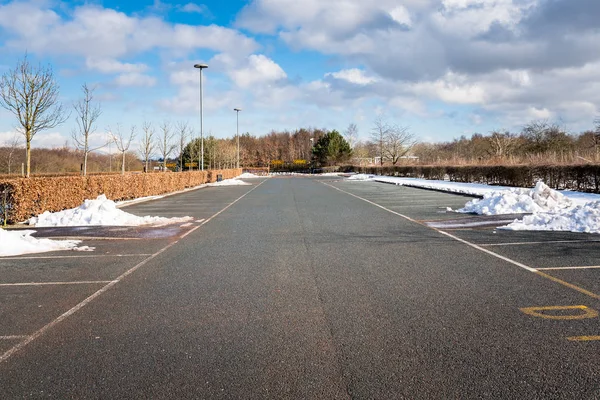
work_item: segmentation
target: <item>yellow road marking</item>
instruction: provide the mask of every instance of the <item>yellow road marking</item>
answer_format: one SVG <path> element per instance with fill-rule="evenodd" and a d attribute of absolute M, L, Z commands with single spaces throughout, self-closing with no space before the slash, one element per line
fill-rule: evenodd
<path fill-rule="evenodd" d="M 539 271 L 535 271 L 535 273 L 541 276 L 551 280 L 564 286 L 568 287 L 593 298 L 600 300 L 600 295 L 597 294 L 582 288 L 578 286 L 562 280 L 558 278 L 552 276 L 538 270 Z"/>
<path fill-rule="evenodd" d="M 550 267 L 542 268 L 538 268 L 536 269 L 540 271 L 543 270 L 570 270 L 589 269 L 600 269 L 600 266 L 568 266 L 566 267 Z"/>
<path fill-rule="evenodd" d="M 574 306 L 551 306 L 535 307 L 531 307 L 519 308 L 524 313 L 536 317 L 545 319 L 564 320 L 570 320 L 594 318 L 598 317 L 598 312 L 584 305 L 578 305 Z M 559 310 L 579 310 L 584 312 L 573 315 L 557 315 L 547 314 L 543 311 L 556 311 Z"/>
<path fill-rule="evenodd" d="M 575 336 L 573 337 L 567 337 L 567 340 L 572 341 L 598 341 L 600 340 L 600 336 Z"/>

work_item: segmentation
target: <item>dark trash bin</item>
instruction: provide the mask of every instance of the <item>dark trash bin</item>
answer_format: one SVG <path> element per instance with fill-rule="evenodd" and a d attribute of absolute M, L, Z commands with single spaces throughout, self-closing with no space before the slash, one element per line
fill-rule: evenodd
<path fill-rule="evenodd" d="M 223 179 L 222 174 L 217 174 L 217 182 L 221 182 Z"/>

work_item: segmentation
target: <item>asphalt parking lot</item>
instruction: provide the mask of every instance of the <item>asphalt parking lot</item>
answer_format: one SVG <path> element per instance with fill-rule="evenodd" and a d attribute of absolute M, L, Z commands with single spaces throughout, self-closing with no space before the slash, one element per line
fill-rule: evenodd
<path fill-rule="evenodd" d="M 455 237 L 528 267 L 554 278 L 562 280 L 567 284 L 573 285 L 572 289 L 577 290 L 589 291 L 592 298 L 600 299 L 600 266 L 600 236 L 596 234 L 566 232 L 512 231 L 497 228 L 512 222 L 518 215 L 485 216 L 464 214 L 446 211 L 448 207 L 454 210 L 463 207 L 472 197 L 380 183 L 360 183 L 349 181 L 330 182 L 331 185 L 375 203 L 391 211 L 396 212 L 432 228 L 450 233 Z"/>
<path fill-rule="evenodd" d="M 597 356 L 600 334 L 598 315 L 600 308 L 600 236 L 574 233 L 509 231 L 497 229 L 515 216 L 488 217 L 459 214 L 446 210 L 461 208 L 470 197 L 372 182 L 354 182 L 332 177 L 284 177 L 251 180 L 252 185 L 201 189 L 124 207 L 125 211 L 138 215 L 193 216 L 193 222 L 167 227 L 38 228 L 38 237 L 77 238 L 93 252 L 68 251 L 0 258 L 0 374 L 4 381 L 3 398 L 43 397 L 112 398 L 142 397 L 172 398 L 598 398 Z"/>
<path fill-rule="evenodd" d="M 200 226 L 234 200 L 248 191 L 248 187 L 243 187 L 209 188 L 169 196 L 157 201 L 145 202 L 123 206 L 123 210 L 140 216 L 155 215 L 166 217 L 194 216 L 194 222 L 172 226 L 154 227 L 74 227 L 36 228 L 36 237 L 42 238 L 82 240 L 82 245 L 94 248 L 92 252 L 61 251 L 0 258 L 0 296 L 2 305 L 0 312 L 0 351 L 7 352 L 47 327 L 63 315 L 84 302 L 108 284 L 115 283 L 127 273 L 166 247 L 181 239 L 185 234 Z M 0 356 L 0 360 L 7 357 L 10 353 Z"/>

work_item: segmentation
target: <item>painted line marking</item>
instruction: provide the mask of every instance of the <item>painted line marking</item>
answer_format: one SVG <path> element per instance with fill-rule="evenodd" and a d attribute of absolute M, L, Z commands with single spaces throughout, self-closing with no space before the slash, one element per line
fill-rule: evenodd
<path fill-rule="evenodd" d="M 120 240 L 118 241 L 127 240 L 143 240 L 148 238 L 136 238 L 114 237 L 104 237 L 84 236 L 49 236 L 43 238 L 48 238 L 60 240 L 85 240 L 89 241 L 94 240 L 107 240 L 105 241 L 114 240 Z"/>
<path fill-rule="evenodd" d="M 535 272 L 535 269 L 526 265 L 498 254 L 467 241 L 457 237 L 451 234 L 440 230 L 422 223 L 414 219 L 402 214 L 389 209 L 371 201 L 361 197 L 345 191 L 329 184 L 322 182 L 323 184 L 331 187 L 335 189 L 359 199 L 373 205 L 386 211 L 399 216 L 407 220 L 428 228 L 438 232 L 453 239 L 476 249 L 492 256 L 503 260 L 531 272 Z"/>
<path fill-rule="evenodd" d="M 397 215 L 407 220 L 428 228 L 433 230 L 487 254 L 529 271 L 537 274 L 545 278 L 577 291 L 590 297 L 600 300 L 600 295 L 587 290 L 575 285 L 554 277 L 538 270 L 516 261 L 493 252 L 473 243 L 469 242 L 451 234 L 429 226 L 407 216 L 389 209 L 371 201 L 321 181 L 321 183 L 334 189 L 366 202 L 395 215 Z"/>
<path fill-rule="evenodd" d="M 0 336 L 0 340 L 20 340 L 24 339 L 28 337 L 27 335 L 6 335 L 4 336 Z"/>
<path fill-rule="evenodd" d="M 21 260 L 42 259 L 57 259 L 80 258 L 90 258 L 113 257 L 126 257 L 149 256 L 152 254 L 100 254 L 96 255 L 72 256 L 35 256 L 13 257 L 0 257 L 0 261 L 7 260 Z"/>
<path fill-rule="evenodd" d="M 572 341 L 600 341 L 600 336 L 575 336 L 571 337 L 567 337 L 567 340 Z"/>
<path fill-rule="evenodd" d="M 562 320 L 573 320 L 594 318 L 598 317 L 598 312 L 584 305 L 577 305 L 575 306 L 554 306 L 532 307 L 519 308 L 521 309 L 519 310 L 528 315 L 545 319 Z M 544 311 L 568 311 L 570 310 L 575 310 L 583 312 L 573 315 L 556 315 L 544 313 Z"/>
<path fill-rule="evenodd" d="M 206 219 L 199 219 L 195 221 L 197 223 L 201 223 Z"/>
<path fill-rule="evenodd" d="M 600 242 L 600 240 L 558 240 L 556 241 L 545 241 L 523 242 L 517 242 L 501 243 L 479 244 L 483 247 L 504 246 L 528 245 L 548 244 L 569 243 L 593 243 Z"/>
<path fill-rule="evenodd" d="M 37 286 L 66 285 L 89 284 L 105 284 L 115 282 L 113 281 L 105 280 L 103 281 L 88 281 L 54 282 L 34 282 L 12 283 L 4 283 L 0 284 L 0 287 L 21 286 Z"/>
<path fill-rule="evenodd" d="M 64 313 L 18 343 L 9 349 L 0 356 L 0 363 L 4 362 L 17 352 L 58 324 L 81 309 L 140 268 L 176 244 L 185 237 L 198 229 L 228 209 L 236 203 L 259 187 L 265 180 L 257 185 L 216 213 L 199 225 L 188 231 L 177 240 L 170 243 L 150 256 L 126 271 L 114 280 L 110 282 L 88 297 Z"/>
<path fill-rule="evenodd" d="M 552 276 L 540 271 L 536 271 L 535 273 L 541 276 L 560 284 L 564 286 L 568 287 L 588 296 L 598 300 L 600 300 L 600 295 L 597 294 L 582 288 L 578 286 L 562 280 L 558 278 Z"/>
<path fill-rule="evenodd" d="M 573 270 L 592 269 L 600 269 L 600 266 L 568 266 L 566 267 L 555 267 L 537 268 L 538 271 L 547 270 Z"/>

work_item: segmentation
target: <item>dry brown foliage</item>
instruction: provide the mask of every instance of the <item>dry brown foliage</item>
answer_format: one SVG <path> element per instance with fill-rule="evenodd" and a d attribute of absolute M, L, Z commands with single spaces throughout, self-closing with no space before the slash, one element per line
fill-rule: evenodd
<path fill-rule="evenodd" d="M 161 173 L 151 174 L 131 173 L 123 175 L 99 175 L 32 178 L 21 178 L 0 180 L 0 193 L 8 191 L 8 212 L 7 223 L 14 223 L 22 221 L 47 211 L 54 212 L 77 207 L 82 204 L 85 199 L 94 199 L 103 193 L 110 199 L 116 201 L 163 194 L 177 191 L 207 183 L 216 182 L 218 173 L 222 175 L 223 179 L 230 179 L 242 174 L 242 169 L 229 169 L 227 170 L 195 171 L 176 173 Z M 0 204 L 0 210 L 6 205 Z"/>

